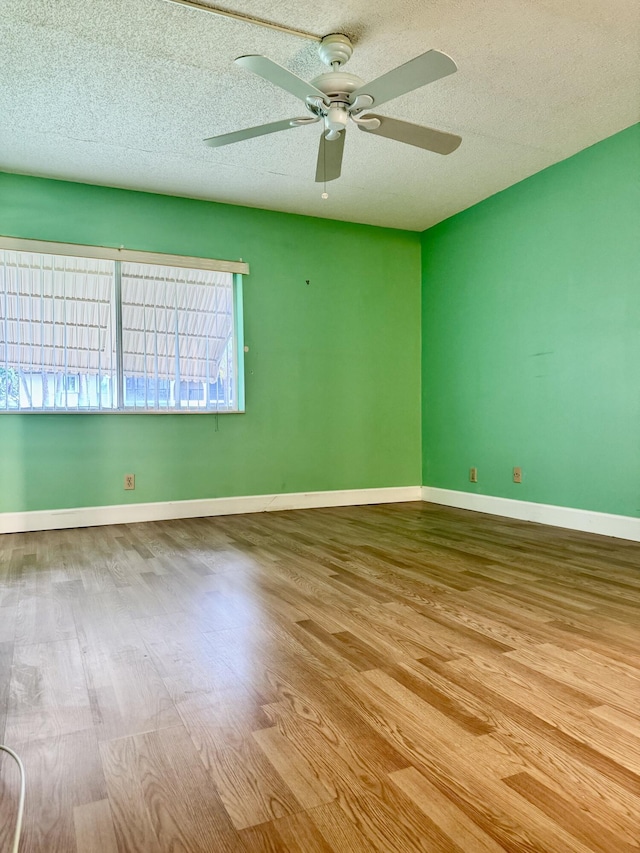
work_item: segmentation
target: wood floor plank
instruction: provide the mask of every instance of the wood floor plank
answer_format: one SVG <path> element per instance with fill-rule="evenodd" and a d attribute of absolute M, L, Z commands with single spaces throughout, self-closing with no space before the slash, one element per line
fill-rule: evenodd
<path fill-rule="evenodd" d="M 347 661 L 358 671 L 372 669 L 380 666 L 383 662 L 379 655 L 349 631 L 343 631 L 333 634 L 325 630 L 311 620 L 304 620 L 297 625 L 313 636 L 322 644 L 333 650 L 340 657 Z M 340 673 L 334 672 L 337 677 Z"/>
<path fill-rule="evenodd" d="M 145 797 L 141 777 L 142 773 L 141 760 L 134 738 L 122 738 L 112 741 L 106 741 L 101 744 L 101 758 L 109 796 L 114 827 L 120 848 L 124 850 L 144 850 L 150 853 L 160 853 L 160 846 Z"/>
<path fill-rule="evenodd" d="M 2 642 L 0 645 L 0 742 L 4 742 L 5 728 L 6 718 L 9 705 L 11 666 L 12 668 L 14 647 L 12 642 Z"/>
<path fill-rule="evenodd" d="M 308 813 L 311 820 L 328 842 L 332 851 L 342 853 L 374 853 L 378 849 L 373 844 L 359 828 L 345 813 L 341 808 L 338 801 L 311 809 Z"/>
<path fill-rule="evenodd" d="M 380 853 L 404 853 L 408 850 L 424 853 L 466 853 L 453 839 L 448 836 L 400 790 L 385 783 L 381 797 L 356 791 L 348 798 L 339 801 L 340 806 L 348 818 Z"/>
<path fill-rule="evenodd" d="M 334 742 L 294 715 L 281 713 L 277 721 L 284 736 L 293 742 L 300 751 L 304 750 L 323 785 L 334 790 L 334 797 L 347 818 L 370 842 L 374 849 L 393 850 L 459 851 L 455 843 L 437 828 L 429 817 L 418 815 L 413 805 L 403 799 L 401 804 L 385 780 L 388 773 L 408 764 L 392 749 L 380 749 L 376 737 L 360 740 L 356 743 Z M 372 818 L 378 814 L 379 822 Z M 396 815 L 395 825 L 391 815 Z M 396 818 L 402 814 L 402 821 Z"/>
<path fill-rule="evenodd" d="M 607 706 L 598 706 L 600 707 L 590 709 L 589 713 L 622 729 L 635 737 L 640 738 L 640 718 L 639 714 L 631 715 Z M 640 702 L 637 709 L 640 714 Z"/>
<path fill-rule="evenodd" d="M 347 741 L 331 742 L 307 724 L 285 712 L 278 720 L 278 729 L 300 754 L 304 755 L 312 766 L 314 775 L 331 794 L 332 799 L 343 805 L 353 802 L 356 795 L 368 798 L 372 801 L 385 801 L 387 789 L 387 772 L 409 765 L 407 761 L 397 754 L 392 747 L 377 749 L 381 739 L 362 739 L 355 742 Z"/>
<path fill-rule="evenodd" d="M 587 849 L 560 827 L 547 821 L 540 821 L 537 811 L 514 796 L 496 775 L 487 772 L 485 761 L 478 762 L 476 755 L 469 755 L 466 749 L 456 750 L 454 744 L 444 742 L 437 736 L 424 737 L 424 727 L 406 716 L 399 721 L 392 709 L 375 702 L 376 695 L 344 685 L 350 696 L 355 711 L 370 719 L 383 735 L 403 754 L 447 797 L 499 844 L 516 853 L 552 850 L 574 851 L 582 853 Z"/>
<path fill-rule="evenodd" d="M 403 630 L 412 629 L 416 632 L 416 639 L 420 638 L 422 644 L 427 646 L 428 651 L 449 659 L 471 654 L 484 655 L 502 654 L 512 648 L 470 629 L 464 630 L 458 627 L 446 624 L 446 620 L 431 618 L 432 612 L 424 607 L 419 611 L 403 603 L 394 602 L 385 606 L 386 618 L 391 624 L 399 625 Z"/>
<path fill-rule="evenodd" d="M 307 813 L 302 812 L 290 815 L 268 823 L 239 832 L 248 850 L 258 853 L 312 853 L 332 853 L 336 848 L 330 846 L 328 842 L 322 835 Z"/>
<path fill-rule="evenodd" d="M 448 684 L 442 682 L 436 683 L 436 679 L 423 668 L 412 667 L 410 663 L 405 664 L 394 664 L 384 667 L 383 671 L 394 680 L 456 723 L 471 734 L 476 735 L 487 734 L 495 730 L 495 726 L 490 715 L 475 702 L 471 694 L 461 699 L 460 694 L 455 691 L 451 691 Z"/>
<path fill-rule="evenodd" d="M 226 682 L 206 693 L 195 692 L 188 696 L 183 692 L 181 682 L 179 700 L 176 706 L 185 726 L 197 743 L 201 738 L 222 748 L 230 747 L 235 748 L 240 746 L 245 738 L 249 737 L 255 732 L 271 726 L 272 722 L 254 694 L 240 684 L 230 685 Z M 169 692 L 173 690 L 172 684 L 168 684 Z M 200 737 L 196 737 L 196 732 L 201 732 Z"/>
<path fill-rule="evenodd" d="M 227 631 L 220 631 L 206 635 L 219 659 L 246 685 L 250 685 L 261 694 L 265 703 L 279 701 L 291 691 L 303 685 L 311 692 L 317 691 L 317 685 L 333 674 L 326 662 L 317 658 L 291 635 L 285 641 L 280 635 L 280 629 L 270 632 L 254 629 L 247 633 L 234 629 Z"/>
<path fill-rule="evenodd" d="M 74 609 L 83 656 L 83 664 L 93 708 L 97 732 L 100 739 L 105 740 L 169 727 L 180 724 L 180 717 L 161 677 L 151 658 L 133 619 L 126 610 L 117 592 L 79 597 Z"/>
<path fill-rule="evenodd" d="M 94 719 L 85 677 L 80 649 L 76 639 L 17 646 L 14 651 L 5 735 L 8 743 L 18 743 L 57 736 L 86 729 L 93 729 Z"/>
<path fill-rule="evenodd" d="M 76 638 L 76 628 L 73 616 L 72 604 L 68 598 L 58 595 L 45 596 L 41 595 L 21 595 L 18 607 L 16 622 L 16 644 L 40 643 Z"/>
<path fill-rule="evenodd" d="M 444 754 L 462 752 L 467 760 L 483 766 L 486 773 L 498 778 L 509 773 L 514 773 L 521 769 L 522 762 L 515 757 L 493 747 L 493 743 L 472 735 L 463 727 L 382 671 L 373 670 L 356 677 L 341 680 L 341 686 L 349 695 L 355 706 L 367 709 L 363 715 L 387 735 L 392 727 L 390 723 L 393 719 L 393 726 L 401 726 L 404 731 L 414 732 L 429 731 L 429 738 L 424 743 L 425 749 L 434 740 Z"/>
<path fill-rule="evenodd" d="M 106 798 L 106 789 L 95 736 L 91 729 L 33 741 L 12 744 L 22 760 L 25 768 L 26 784 L 25 814 L 22 849 L 31 853 L 68 853 L 76 850 L 76 829 L 74 819 L 76 808 Z"/>
<path fill-rule="evenodd" d="M 15 639 L 17 616 L 18 606 L 16 601 L 13 605 L 9 605 L 0 607 L 0 643 L 13 643 Z"/>
<path fill-rule="evenodd" d="M 524 690 L 520 696 L 493 684 L 490 688 L 482 678 L 482 670 L 479 666 L 477 673 L 472 670 L 470 674 L 459 675 L 453 665 L 430 661 L 424 663 L 447 675 L 464 689 L 471 691 L 520 724 L 550 741 L 558 749 L 566 752 L 571 756 L 626 789 L 635 796 L 640 796 L 640 769 L 636 758 L 637 744 L 632 741 L 627 742 L 630 747 L 630 755 L 625 743 L 619 744 L 620 738 L 605 729 L 600 736 L 593 724 L 585 723 L 585 715 L 576 714 L 570 707 L 555 709 L 553 705 L 542 702 L 535 710 L 531 710 L 531 695 Z"/>
<path fill-rule="evenodd" d="M 110 805 L 107 798 L 99 801 L 88 803 L 75 807 L 73 813 L 74 820 L 75 838 L 77 853 L 94 853 L 99 850 L 105 853 L 118 853 L 117 844 Z"/>
<path fill-rule="evenodd" d="M 343 781 L 347 790 L 353 778 L 366 790 L 378 790 L 379 782 L 392 772 L 408 766 L 409 762 L 372 728 L 360 719 L 360 728 L 367 733 L 353 738 L 340 726 L 335 724 L 328 718 L 319 714 L 301 713 L 284 703 L 264 706 L 265 712 L 271 717 L 281 733 L 312 763 L 315 773 L 319 773 L 324 785 L 331 791 Z"/>
<path fill-rule="evenodd" d="M 293 715 L 320 731 L 328 739 L 336 742 L 342 738 L 357 740 L 368 737 L 372 732 L 371 728 L 360 718 L 354 715 L 348 704 L 338 695 L 328 689 L 328 683 L 322 682 L 316 684 L 311 681 L 284 682 L 275 703 L 263 706 L 267 714 L 271 717 L 274 711 L 276 721 L 281 715 L 278 710 L 278 704 L 287 709 Z"/>
<path fill-rule="evenodd" d="M 200 632 L 198 620 L 191 618 L 190 614 L 179 612 L 156 617 L 135 620 L 145 643 L 146 650 L 175 704 L 185 700 L 192 701 L 197 693 L 209 694 L 224 688 L 237 688 L 241 681 L 216 652 L 216 648 L 204 633 Z"/>
<path fill-rule="evenodd" d="M 121 850 L 161 851 L 182 850 L 198 853 L 241 851 L 241 843 L 231 824 L 211 779 L 204 770 L 189 736 L 182 726 L 101 743 L 100 749 L 118 843 Z"/>
<path fill-rule="evenodd" d="M 517 792 L 543 812 L 553 821 L 579 840 L 583 842 L 588 849 L 602 853 L 609 853 L 613 850 L 623 853 L 631 853 L 638 850 L 637 844 L 628 844 L 607 828 L 584 813 L 578 811 L 570 800 L 549 789 L 534 777 L 525 772 L 504 779 L 505 784 Z"/>
<path fill-rule="evenodd" d="M 212 738 L 208 729 L 193 725 L 190 729 L 191 737 L 210 776 L 214 781 L 220 797 L 234 826 L 240 829 L 276 819 L 304 809 L 288 786 L 255 741 L 251 738 L 246 738 L 236 745 L 221 745 Z"/>
<path fill-rule="evenodd" d="M 494 732 L 482 738 L 500 745 L 511 754 L 521 756 L 526 772 L 563 797 L 570 790 L 573 805 L 586 815 L 602 822 L 629 844 L 635 844 L 639 837 L 637 816 L 640 812 L 640 798 L 593 767 L 590 762 L 570 751 L 572 742 L 567 750 L 561 739 L 549 735 L 554 731 L 535 730 L 530 724 L 530 718 L 520 719 L 517 714 L 510 716 L 495 709 L 493 715 L 496 725 Z"/>
<path fill-rule="evenodd" d="M 307 809 L 330 802 L 335 798 L 335 793 L 323 785 L 314 768 L 286 737 L 279 732 L 276 727 L 253 731 L 253 737 L 267 758 L 282 778 L 287 780 L 287 785 L 303 808 Z"/>
<path fill-rule="evenodd" d="M 456 839 L 457 843 L 465 853 L 504 853 L 504 848 L 482 830 L 460 809 L 436 787 L 429 782 L 416 768 L 412 767 L 389 774 L 391 781 L 407 795 L 448 836 Z"/>
<path fill-rule="evenodd" d="M 605 703 L 618 707 L 623 711 L 637 711 L 640 692 L 640 680 L 624 671 L 612 660 L 607 661 L 597 660 L 587 652 L 568 652 L 549 643 L 537 645 L 534 649 L 521 649 L 511 654 L 514 659 L 539 672 L 594 697 L 594 704 Z"/>

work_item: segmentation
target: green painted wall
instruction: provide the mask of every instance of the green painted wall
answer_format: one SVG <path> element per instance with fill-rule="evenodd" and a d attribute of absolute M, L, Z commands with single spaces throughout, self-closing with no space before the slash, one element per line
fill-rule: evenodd
<path fill-rule="evenodd" d="M 640 516 L 640 124 L 589 149 L 432 228 L 423 235 L 253 209 L 0 173 L 0 233 L 14 236 L 247 260 L 252 271 L 245 284 L 245 309 L 247 414 L 241 415 L 0 415 L 0 512 L 270 493 L 418 484 L 421 454 L 426 485 L 636 516 Z M 137 476 L 135 493 L 122 490 L 122 475 L 132 470 Z M 422 365 L 420 361 L 420 261 L 422 244 Z M 510 482 L 514 464 L 524 467 L 523 485 Z M 468 483 L 468 467 L 479 467 L 479 485 Z M 422 371 L 422 450 L 420 400 Z"/>
<path fill-rule="evenodd" d="M 47 240 L 126 247 L 140 250 L 246 260 L 252 269 L 245 283 L 246 415 L 0 415 L 0 512 L 301 491 L 412 485 L 420 482 L 420 234 L 184 199 L 0 173 L 0 234 Z M 123 473 L 136 472 L 136 492 L 122 490 Z"/>
<path fill-rule="evenodd" d="M 436 226 L 423 234 L 423 481 L 426 485 L 634 516 L 640 516 L 640 125 L 636 125 Z M 524 468 L 523 485 L 510 482 L 514 465 Z M 479 467 L 479 485 L 468 483 L 468 467 Z"/>

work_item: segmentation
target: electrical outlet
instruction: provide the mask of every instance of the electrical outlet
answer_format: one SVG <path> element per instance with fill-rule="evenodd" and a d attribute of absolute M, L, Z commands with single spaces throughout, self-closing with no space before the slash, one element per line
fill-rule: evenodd
<path fill-rule="evenodd" d="M 469 478 L 470 482 L 475 483 L 479 482 L 478 481 L 478 469 L 475 467 L 471 467 L 469 471 Z"/>
<path fill-rule="evenodd" d="M 124 490 L 135 490 L 135 474 L 125 474 L 124 479 Z"/>
<path fill-rule="evenodd" d="M 513 470 L 513 482 L 516 483 L 521 483 L 522 481 L 522 468 L 520 467 L 514 467 Z"/>

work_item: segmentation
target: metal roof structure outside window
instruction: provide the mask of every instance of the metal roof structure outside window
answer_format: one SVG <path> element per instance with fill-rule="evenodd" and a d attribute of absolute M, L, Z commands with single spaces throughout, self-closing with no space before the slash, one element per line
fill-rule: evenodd
<path fill-rule="evenodd" d="M 222 412 L 243 411 L 241 274 L 227 269 L 210 269 L 206 265 L 234 266 L 234 262 L 202 261 L 201 268 L 184 265 L 197 259 L 150 255 L 148 264 L 141 253 L 124 253 L 123 261 L 80 254 L 84 247 L 63 247 L 78 250 L 78 255 L 0 248 L 0 412 L 69 411 L 207 411 Z M 239 262 L 235 265 L 245 271 L 247 266 Z M 88 246 L 92 254 L 100 250 Z"/>

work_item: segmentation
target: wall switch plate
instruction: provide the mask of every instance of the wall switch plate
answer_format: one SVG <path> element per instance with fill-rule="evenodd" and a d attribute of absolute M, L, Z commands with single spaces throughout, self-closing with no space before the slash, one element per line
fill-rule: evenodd
<path fill-rule="evenodd" d="M 125 474 L 124 479 L 124 490 L 135 490 L 135 474 Z"/>
<path fill-rule="evenodd" d="M 520 467 L 514 467 L 513 470 L 513 482 L 516 483 L 521 483 L 522 481 L 522 468 Z"/>
<path fill-rule="evenodd" d="M 469 471 L 469 478 L 470 482 L 475 483 L 479 482 L 478 481 L 478 469 L 475 467 L 471 467 Z"/>

